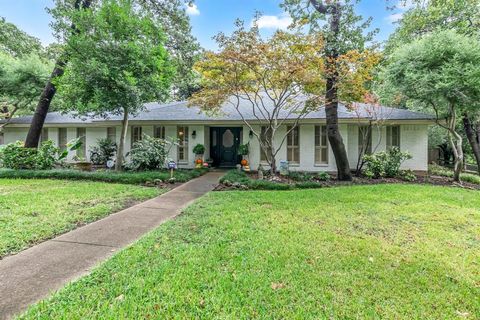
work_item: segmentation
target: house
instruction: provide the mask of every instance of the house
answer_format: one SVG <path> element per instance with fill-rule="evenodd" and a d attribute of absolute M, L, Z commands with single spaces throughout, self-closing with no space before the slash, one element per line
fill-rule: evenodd
<path fill-rule="evenodd" d="M 178 138 L 179 144 L 171 150 L 170 157 L 175 160 L 180 168 L 193 168 L 195 157 L 192 150 L 196 144 L 203 144 L 206 148 L 205 157 L 213 161 L 214 166 L 223 167 L 234 167 L 241 159 L 237 153 L 239 145 L 249 143 L 249 160 L 251 168 L 256 169 L 265 159 L 256 137 L 233 107 L 225 105 L 220 113 L 211 115 L 202 112 L 196 107 L 189 107 L 187 101 L 167 104 L 150 103 L 145 105 L 145 110 L 130 119 L 126 141 L 125 152 L 129 151 L 133 143 L 138 140 L 145 134 L 161 138 L 169 137 Z M 403 168 L 421 171 L 427 170 L 428 160 L 428 127 L 434 122 L 431 116 L 406 110 L 383 107 L 377 107 L 375 116 L 371 111 L 371 106 L 360 104 L 354 111 L 343 105 L 339 106 L 339 127 L 345 144 L 352 169 L 356 167 L 359 151 L 366 142 L 364 148 L 369 151 L 381 151 L 393 146 L 398 146 L 403 151 L 407 151 L 414 157 L 403 164 Z M 335 159 L 326 136 L 325 109 L 321 109 L 310 113 L 300 120 L 298 127 L 290 133 L 277 156 L 277 161 L 288 160 L 291 170 L 308 171 L 336 171 Z M 75 117 L 71 114 L 61 114 L 53 111 L 46 118 L 41 140 L 53 140 L 59 147 L 64 147 L 69 140 L 78 137 L 84 137 L 85 142 L 82 148 L 76 152 L 79 157 L 89 158 L 88 150 L 100 138 L 108 138 L 119 142 L 121 131 L 121 116 L 112 116 L 106 119 L 101 118 Z M 0 142 L 7 143 L 25 139 L 32 116 L 14 118 L 5 129 Z M 240 105 L 243 116 L 252 124 L 255 131 L 260 132 L 262 124 L 253 116 L 251 104 Z M 275 139 L 277 146 L 293 122 L 294 118 L 286 120 Z M 368 126 L 377 121 L 382 125 Z"/>

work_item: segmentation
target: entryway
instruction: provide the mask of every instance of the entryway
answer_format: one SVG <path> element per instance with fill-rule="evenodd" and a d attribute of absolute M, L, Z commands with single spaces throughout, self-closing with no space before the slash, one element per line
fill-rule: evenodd
<path fill-rule="evenodd" d="M 213 166 L 225 168 L 234 167 L 239 164 L 241 160 L 238 154 L 238 149 L 241 142 L 242 127 L 210 127 L 210 142 L 211 140 L 210 156 L 213 161 Z"/>

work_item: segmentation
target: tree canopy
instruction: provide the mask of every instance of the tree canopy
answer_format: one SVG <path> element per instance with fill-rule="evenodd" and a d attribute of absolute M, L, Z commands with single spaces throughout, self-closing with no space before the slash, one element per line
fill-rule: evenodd
<path fill-rule="evenodd" d="M 81 114 L 92 114 L 105 117 L 109 115 L 123 115 L 122 137 L 117 156 L 117 165 L 121 167 L 123 159 L 123 149 L 129 115 L 133 115 L 142 110 L 144 103 L 152 101 L 165 101 L 169 96 L 170 85 L 174 74 L 174 69 L 164 45 L 165 37 L 161 26 L 146 12 L 136 7 L 132 0 L 104 0 L 101 5 L 88 10 L 70 11 L 70 17 L 78 31 L 72 34 L 65 49 L 69 59 L 64 75 L 56 80 L 56 84 L 63 100 L 65 101 L 64 108 L 69 111 L 73 110 Z"/>

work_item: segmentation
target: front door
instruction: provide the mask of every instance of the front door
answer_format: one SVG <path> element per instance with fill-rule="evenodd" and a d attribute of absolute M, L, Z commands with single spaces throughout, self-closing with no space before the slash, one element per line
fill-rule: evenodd
<path fill-rule="evenodd" d="M 238 149 L 240 142 L 241 128 L 219 127 L 211 127 L 211 157 L 213 161 L 213 165 L 219 167 L 235 167 L 239 162 Z"/>

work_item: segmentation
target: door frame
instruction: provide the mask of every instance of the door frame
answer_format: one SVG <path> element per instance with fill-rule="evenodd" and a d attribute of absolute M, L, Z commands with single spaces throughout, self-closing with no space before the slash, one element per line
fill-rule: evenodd
<path fill-rule="evenodd" d="M 242 139 L 243 127 L 241 126 L 214 126 L 216 127 L 210 126 L 210 157 L 213 161 L 213 167 L 223 167 L 225 168 L 230 167 L 234 167 L 239 164 L 241 160 L 238 154 L 238 148 L 241 143 Z M 222 164 L 220 152 L 221 152 L 222 141 L 221 140 L 221 133 L 228 129 L 230 129 L 234 135 L 234 154 L 235 152 L 234 158 L 236 159 L 234 165 L 228 165 Z M 216 131 L 217 138 L 217 142 L 215 146 L 213 146 L 213 139 L 214 131 Z"/>

